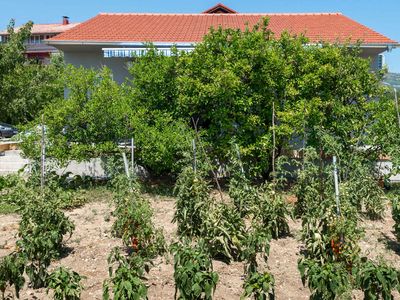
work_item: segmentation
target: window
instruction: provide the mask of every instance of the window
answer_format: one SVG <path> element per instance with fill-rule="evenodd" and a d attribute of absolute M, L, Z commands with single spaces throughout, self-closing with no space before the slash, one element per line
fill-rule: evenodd
<path fill-rule="evenodd" d="M 0 36 L 0 41 L 1 43 L 5 43 L 8 42 L 9 37 L 6 35 L 2 35 L 4 36 Z"/>
<path fill-rule="evenodd" d="M 43 35 L 31 35 L 27 42 L 29 44 L 39 44 L 43 43 L 44 37 Z"/>

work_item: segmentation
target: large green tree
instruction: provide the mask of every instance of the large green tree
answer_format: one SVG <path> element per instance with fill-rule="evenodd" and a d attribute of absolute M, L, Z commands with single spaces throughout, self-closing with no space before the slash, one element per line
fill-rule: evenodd
<path fill-rule="evenodd" d="M 384 123 L 388 126 L 378 130 L 376 117 L 383 107 L 375 104 L 377 100 L 385 101 L 384 90 L 380 84 L 382 73 L 371 71 L 369 60 L 361 58 L 359 47 L 350 45 L 312 44 L 303 36 L 295 36 L 285 33 L 277 37 L 268 28 L 268 19 L 263 19 L 257 26 L 243 30 L 214 28 L 190 54 L 175 53 L 170 58 L 153 51 L 134 62 L 131 71 L 133 78 L 133 91 L 144 103 L 153 109 L 167 111 L 186 120 L 190 124 L 196 123 L 211 145 L 212 155 L 221 161 L 226 160 L 232 138 L 238 143 L 246 164 L 254 166 L 257 174 L 269 174 L 272 168 L 273 155 L 278 156 L 288 149 L 295 147 L 311 146 L 317 148 L 322 158 L 328 151 L 332 154 L 331 140 L 346 157 L 354 155 L 354 149 L 362 147 L 394 126 Z M 383 148 L 375 146 L 370 158 L 376 158 Z"/>
<path fill-rule="evenodd" d="M 17 30 L 14 29 L 14 22 L 11 20 L 8 30 L 9 36 L 7 42 L 0 44 L 0 122 L 4 122 L 14 124 L 24 124 L 34 119 L 46 105 L 63 96 L 63 85 L 60 79 L 60 75 L 63 69 L 63 63 L 58 62 L 45 66 L 36 61 L 27 59 L 25 55 L 25 42 L 30 35 L 32 23 L 28 23 Z"/>
<path fill-rule="evenodd" d="M 190 135 L 188 125 L 197 128 L 205 138 L 212 158 L 224 162 L 228 161 L 232 139 L 238 144 L 245 165 L 252 168 L 254 175 L 270 176 L 274 161 L 288 149 L 311 146 L 318 150 L 321 162 L 329 155 L 335 154 L 351 165 L 354 158 L 372 163 L 379 155 L 394 153 L 398 143 L 393 102 L 380 83 L 382 73 L 370 71 L 370 61 L 360 57 L 358 47 L 348 45 L 312 44 L 303 36 L 293 36 L 287 33 L 276 37 L 268 28 L 268 20 L 264 19 L 256 26 L 243 31 L 232 29 L 213 29 L 191 53 L 180 53 L 175 49 L 169 57 L 153 48 L 146 55 L 134 58 L 130 70 L 133 78 L 120 86 L 115 83 L 106 69 L 99 71 L 69 68 L 62 79 L 69 91 L 67 100 L 61 99 L 46 109 L 46 120 L 53 147 L 48 152 L 65 161 L 72 158 L 83 159 L 106 154 L 115 150 L 117 142 L 133 136 L 138 142 L 138 160 L 151 170 L 160 173 L 173 170 L 184 149 L 190 145 Z"/>
<path fill-rule="evenodd" d="M 183 156 L 183 152 L 190 146 L 191 136 L 189 128 L 178 119 L 172 118 L 171 114 L 161 110 L 155 111 L 144 105 L 132 90 L 131 86 L 126 84 L 120 85 L 113 80 L 109 69 L 93 70 L 68 66 L 65 71 L 62 79 L 65 84 L 67 95 L 66 99 L 60 99 L 46 107 L 43 112 L 47 141 L 47 156 L 57 159 L 61 163 L 66 163 L 71 159 L 82 161 L 97 157 L 121 157 L 118 145 L 124 141 L 134 138 L 136 147 L 136 162 L 143 166 L 153 174 L 162 174 L 180 171 L 179 161 Z M 39 157 L 39 148 L 40 132 L 34 132 L 25 138 L 22 146 L 26 155 L 33 158 Z M 40 119 L 33 123 L 41 123 Z"/>

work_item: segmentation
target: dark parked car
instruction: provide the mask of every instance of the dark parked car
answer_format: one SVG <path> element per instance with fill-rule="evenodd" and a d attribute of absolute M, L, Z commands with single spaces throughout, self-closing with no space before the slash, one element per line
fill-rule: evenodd
<path fill-rule="evenodd" d="M 0 137 L 9 138 L 17 134 L 18 132 L 18 130 L 14 127 L 11 125 L 4 123 L 0 123 Z"/>

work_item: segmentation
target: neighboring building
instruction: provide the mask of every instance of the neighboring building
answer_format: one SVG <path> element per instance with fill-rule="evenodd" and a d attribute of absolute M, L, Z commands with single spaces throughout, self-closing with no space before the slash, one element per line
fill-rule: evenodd
<path fill-rule="evenodd" d="M 264 17 L 270 17 L 270 28 L 278 37 L 284 30 L 294 34 L 304 34 L 309 38 L 311 43 L 328 42 L 345 42 L 350 41 L 356 43 L 361 40 L 362 57 L 371 58 L 372 68 L 378 68 L 381 62 L 379 55 L 398 46 L 397 42 L 339 13 L 316 13 L 272 14 L 265 13 L 241 14 L 221 4 L 219 4 L 200 14 L 149 14 L 127 13 L 102 13 L 72 29 L 49 39 L 47 43 L 63 51 L 67 63 L 88 68 L 106 66 L 112 70 L 116 81 L 121 82 L 128 76 L 127 65 L 133 55 L 140 55 L 146 51 L 144 43 L 151 42 L 160 50 L 168 54 L 172 46 L 176 45 L 179 49 L 190 51 L 196 43 L 200 43 L 211 27 L 236 28 L 244 29 L 257 23 Z"/>
<path fill-rule="evenodd" d="M 26 41 L 26 54 L 28 58 L 37 59 L 45 63 L 47 63 L 51 55 L 59 52 L 58 49 L 43 42 L 74 27 L 80 23 L 70 23 L 68 17 L 64 16 L 61 23 L 57 24 L 35 24 L 32 26 L 30 39 Z M 0 42 L 7 42 L 9 35 L 7 31 L 2 31 L 0 34 Z"/>

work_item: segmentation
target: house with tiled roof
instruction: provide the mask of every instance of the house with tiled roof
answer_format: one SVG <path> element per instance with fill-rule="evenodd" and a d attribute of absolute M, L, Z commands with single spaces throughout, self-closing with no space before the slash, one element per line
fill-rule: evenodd
<path fill-rule="evenodd" d="M 265 17 L 269 17 L 269 27 L 276 36 L 280 36 L 284 31 L 298 35 L 303 34 L 309 39 L 310 43 L 328 42 L 333 43 L 356 43 L 361 42 L 361 56 L 371 59 L 372 67 L 377 69 L 380 61 L 379 55 L 400 45 L 397 42 L 339 13 L 282 13 L 278 14 L 260 13 L 240 13 L 221 4 L 217 5 L 199 14 L 152 14 L 130 13 L 102 13 L 75 27 L 47 40 L 48 44 L 63 51 L 67 62 L 77 66 L 83 66 L 89 68 L 107 66 L 112 70 L 116 81 L 121 82 L 128 76 L 127 63 L 131 61 L 133 56 L 139 55 L 146 52 L 146 43 L 151 43 L 167 55 L 173 45 L 182 50 L 189 51 L 208 33 L 211 27 L 236 28 L 243 30 L 248 26 L 252 27 Z"/>
<path fill-rule="evenodd" d="M 59 53 L 58 49 L 48 44 L 44 43 L 44 41 L 73 28 L 80 23 L 70 23 L 68 17 L 64 16 L 62 19 L 62 22 L 54 24 L 33 24 L 31 30 L 31 34 L 30 38 L 26 42 L 26 54 L 28 58 L 37 59 L 46 63 L 49 59 L 51 55 L 55 53 Z M 7 31 L 0 31 L 0 42 L 7 42 L 9 35 Z M 20 28 L 15 28 L 16 32 Z"/>

